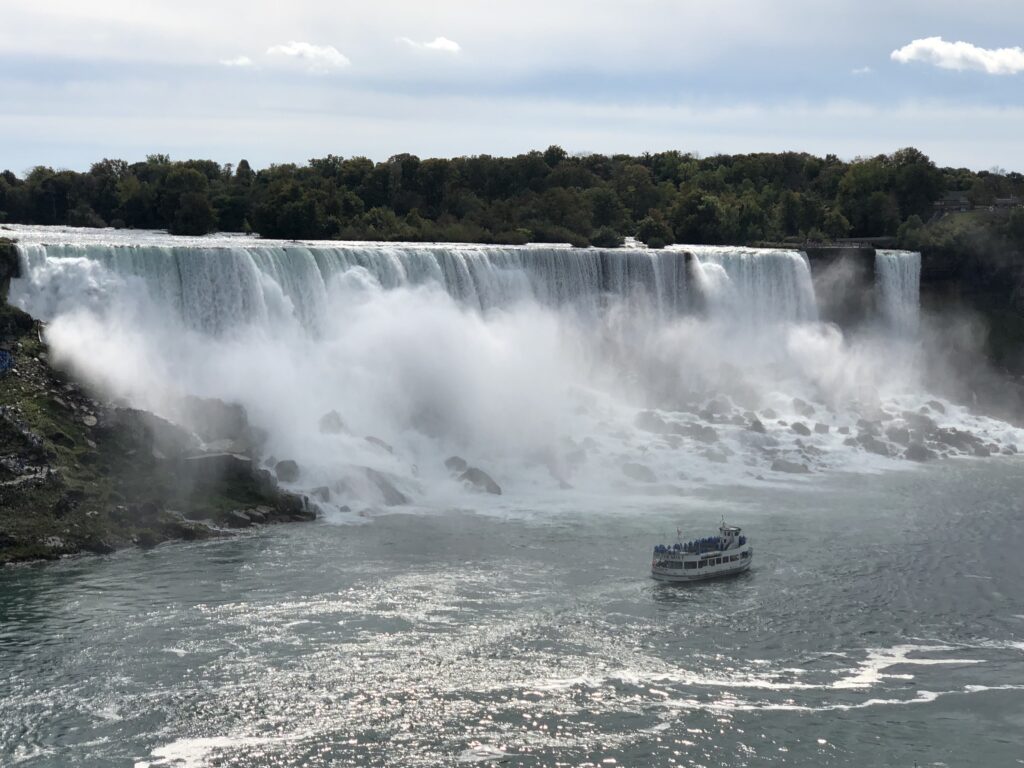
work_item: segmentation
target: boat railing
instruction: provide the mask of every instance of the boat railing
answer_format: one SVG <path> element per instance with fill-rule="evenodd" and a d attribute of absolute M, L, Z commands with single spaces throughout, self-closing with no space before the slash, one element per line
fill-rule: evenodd
<path fill-rule="evenodd" d="M 727 539 L 717 536 L 694 540 L 685 543 L 681 542 L 671 545 L 656 545 L 654 549 L 655 554 L 666 554 L 695 555 L 725 551 L 731 548 L 744 546 L 747 542 L 747 537 L 742 535 L 735 539 Z"/>

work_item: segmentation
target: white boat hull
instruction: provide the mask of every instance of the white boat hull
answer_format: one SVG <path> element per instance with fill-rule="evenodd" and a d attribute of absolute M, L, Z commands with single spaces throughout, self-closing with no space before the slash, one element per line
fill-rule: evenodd
<path fill-rule="evenodd" d="M 652 567 L 652 577 L 657 580 L 667 582 L 697 582 L 736 575 L 749 570 L 752 562 L 752 555 L 740 562 L 711 566 L 693 571 Z"/>

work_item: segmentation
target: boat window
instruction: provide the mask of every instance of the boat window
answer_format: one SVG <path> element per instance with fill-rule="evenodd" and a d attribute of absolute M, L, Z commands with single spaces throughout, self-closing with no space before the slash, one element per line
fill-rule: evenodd
<path fill-rule="evenodd" d="M 695 569 L 698 565 L 694 562 L 688 562 L 686 563 L 685 564 L 685 568 L 688 569 Z"/>
<path fill-rule="evenodd" d="M 707 562 L 705 561 L 701 561 L 698 565 L 699 568 L 704 568 L 707 564 Z"/>

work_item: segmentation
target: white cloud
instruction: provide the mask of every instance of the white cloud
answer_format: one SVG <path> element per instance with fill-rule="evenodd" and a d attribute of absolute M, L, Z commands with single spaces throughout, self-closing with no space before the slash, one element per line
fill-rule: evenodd
<path fill-rule="evenodd" d="M 949 42 L 940 37 L 931 37 L 915 40 L 903 47 L 892 52 L 891 59 L 901 63 L 916 61 L 931 64 L 940 68 L 962 71 L 967 70 L 977 70 L 996 75 L 1016 74 L 1024 71 L 1024 49 L 1019 47 L 994 49 L 982 48 L 963 41 Z"/>
<path fill-rule="evenodd" d="M 283 56 L 303 61 L 307 70 L 313 73 L 322 74 L 350 66 L 350 60 L 333 46 L 320 46 L 305 42 L 292 41 L 286 44 L 272 46 L 267 50 L 267 54 L 273 56 Z"/>
<path fill-rule="evenodd" d="M 874 70 L 869 66 L 864 66 L 851 70 L 851 74 L 855 76 L 860 76 L 864 75 L 873 74 Z"/>
<path fill-rule="evenodd" d="M 460 45 L 456 42 L 444 37 L 440 36 L 429 42 L 419 42 L 406 37 L 399 38 L 399 41 L 413 48 L 421 50 L 427 50 L 457 54 L 462 50 Z"/>
<path fill-rule="evenodd" d="M 219 63 L 223 66 L 237 68 L 254 67 L 254 61 L 247 56 L 242 55 L 231 59 L 222 59 Z"/>

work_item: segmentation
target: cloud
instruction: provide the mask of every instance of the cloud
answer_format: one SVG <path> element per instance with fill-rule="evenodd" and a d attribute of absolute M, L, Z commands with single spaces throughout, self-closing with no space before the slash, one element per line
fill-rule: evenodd
<path fill-rule="evenodd" d="M 994 49 L 982 48 L 963 41 L 949 42 L 940 37 L 917 39 L 905 46 L 892 52 L 891 59 L 901 63 L 907 63 L 915 61 L 931 64 L 940 68 L 962 71 L 967 70 L 978 70 L 994 75 L 1016 74 L 1024 71 L 1024 49 L 1019 47 Z"/>
<path fill-rule="evenodd" d="M 418 42 L 406 37 L 399 38 L 400 42 L 413 48 L 421 50 L 427 50 L 457 54 L 462 50 L 460 45 L 456 42 L 444 37 L 440 36 L 429 42 Z"/>
<path fill-rule="evenodd" d="M 244 55 L 233 58 L 220 60 L 220 64 L 227 67 L 240 68 L 251 67 L 255 66 L 253 60 Z"/>
<path fill-rule="evenodd" d="M 865 66 L 857 68 L 851 70 L 851 74 L 855 76 L 860 76 L 864 75 L 873 74 L 874 70 L 869 66 Z"/>
<path fill-rule="evenodd" d="M 319 46 L 306 42 L 292 41 L 286 44 L 273 46 L 267 50 L 267 54 L 273 56 L 284 56 L 305 62 L 307 70 L 313 73 L 324 74 L 331 71 L 348 67 L 351 63 L 347 57 L 332 46 Z"/>

